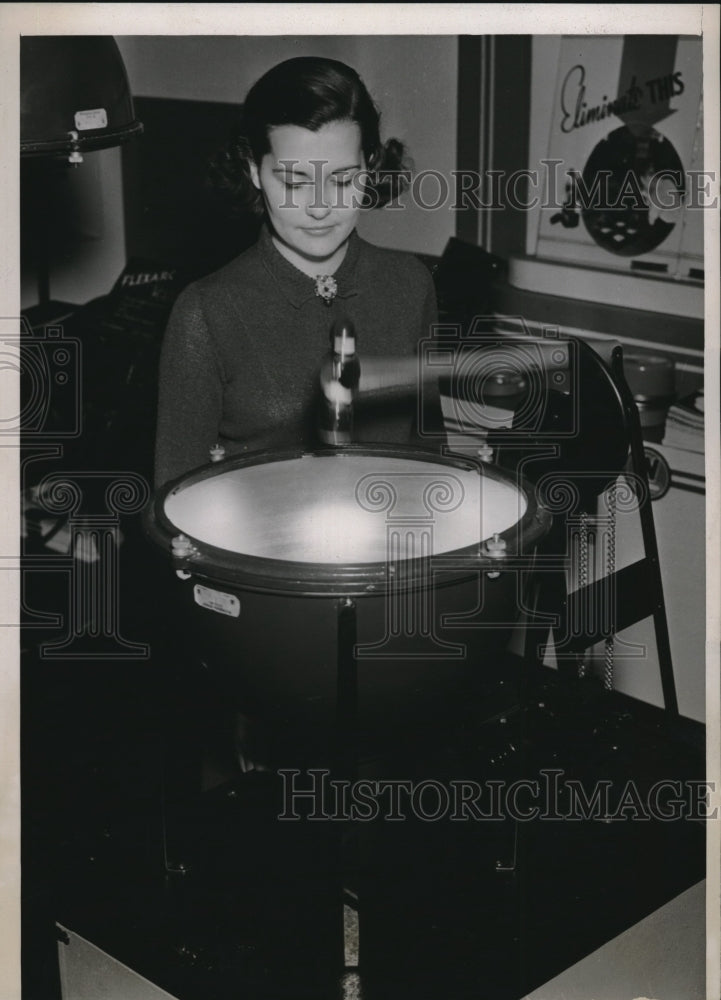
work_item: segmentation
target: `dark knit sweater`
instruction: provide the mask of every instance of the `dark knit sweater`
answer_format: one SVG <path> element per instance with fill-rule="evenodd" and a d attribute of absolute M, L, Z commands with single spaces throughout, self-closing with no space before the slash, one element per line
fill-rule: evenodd
<path fill-rule="evenodd" d="M 344 259 L 335 274 L 339 292 L 329 307 L 315 293 L 315 282 L 292 265 L 276 249 L 266 229 L 256 245 L 218 271 L 188 286 L 175 303 L 166 332 L 161 353 L 155 475 L 157 487 L 208 461 L 210 447 L 219 441 L 229 453 L 267 448 L 316 445 L 315 426 L 320 361 L 329 349 L 329 331 L 334 318 L 349 317 L 356 327 L 362 368 L 363 356 L 404 355 L 415 352 L 418 341 L 427 336 L 436 317 L 435 293 L 428 269 L 411 254 L 374 247 L 353 232 Z M 388 405 L 362 410 L 356 423 L 356 440 L 407 442 L 416 400 L 407 399 L 402 409 Z"/>

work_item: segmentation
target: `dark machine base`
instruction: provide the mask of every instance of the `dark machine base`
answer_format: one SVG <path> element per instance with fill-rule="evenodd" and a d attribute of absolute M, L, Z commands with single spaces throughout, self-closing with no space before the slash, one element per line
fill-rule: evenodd
<path fill-rule="evenodd" d="M 187 816 L 188 874 L 164 872 L 159 804 L 160 745 L 151 704 L 137 702 L 138 679 L 126 669 L 111 685 L 107 676 L 94 688 L 89 667 L 82 701 L 73 704 L 66 675 L 33 714 L 46 725 L 42 742 L 67 748 L 38 792 L 44 811 L 27 821 L 25 900 L 26 999 L 53 1000 L 54 920 L 76 932 L 180 1000 L 338 996 L 344 973 L 338 951 L 338 884 L 344 857 L 338 851 L 338 823 L 309 821 L 312 801 L 298 805 L 302 820 L 279 822 L 284 803 L 282 777 L 268 772 L 231 775 L 200 796 Z M 573 822 L 549 819 L 428 821 L 407 814 L 401 822 L 377 821 L 354 824 L 359 847 L 356 890 L 359 899 L 360 977 L 364 997 L 490 997 L 516 1000 L 704 877 L 704 823 L 696 819 L 604 822 L 594 818 Z M 578 780 L 589 793 L 599 781 L 610 781 L 618 794 L 632 778 L 642 799 L 657 780 L 693 781 L 703 779 L 703 727 L 668 727 L 663 712 L 596 687 L 593 680 L 569 686 L 548 670 L 527 687 L 523 710 L 516 699 L 518 676 L 506 664 L 510 697 L 473 726 L 453 734 L 437 732 L 376 768 L 376 776 L 439 783 L 539 780 L 545 770 Z M 39 753 L 26 767 L 47 770 L 48 756 Z M 86 719 L 97 720 L 89 734 Z"/>

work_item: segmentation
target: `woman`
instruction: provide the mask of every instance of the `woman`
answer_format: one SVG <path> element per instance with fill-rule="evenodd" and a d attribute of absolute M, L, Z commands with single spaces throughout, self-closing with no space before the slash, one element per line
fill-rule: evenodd
<path fill-rule="evenodd" d="M 435 294 L 428 270 L 412 255 L 374 247 L 359 237 L 355 228 L 362 205 L 384 205 L 399 187 L 403 148 L 396 140 L 380 143 L 379 113 L 358 74 L 342 62 L 305 56 L 275 66 L 252 87 L 243 106 L 240 140 L 224 158 L 223 173 L 238 200 L 264 214 L 264 224 L 257 244 L 220 270 L 192 284 L 180 296 L 171 315 L 162 350 L 156 447 L 156 483 L 157 487 L 208 461 L 210 448 L 218 441 L 230 453 L 261 448 L 317 444 L 314 431 L 320 363 L 329 346 L 329 332 L 334 319 L 350 318 L 358 334 L 361 363 L 364 356 L 413 355 L 419 340 L 427 335 L 436 316 Z M 407 400 L 402 413 L 390 406 L 378 407 L 356 426 L 358 440 L 408 441 L 413 407 Z"/>

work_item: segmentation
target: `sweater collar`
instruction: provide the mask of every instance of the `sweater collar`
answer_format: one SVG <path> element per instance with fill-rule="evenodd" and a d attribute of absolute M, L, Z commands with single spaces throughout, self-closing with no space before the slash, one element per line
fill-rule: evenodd
<path fill-rule="evenodd" d="M 296 308 L 315 298 L 322 304 L 322 300 L 317 296 L 315 279 L 305 274 L 297 268 L 280 253 L 274 244 L 268 225 L 263 224 L 258 242 L 263 263 L 285 298 Z M 361 250 L 361 240 L 354 229 L 349 239 L 346 253 L 340 265 L 333 275 L 337 284 L 336 299 L 346 299 L 358 294 L 356 278 L 356 266 Z"/>

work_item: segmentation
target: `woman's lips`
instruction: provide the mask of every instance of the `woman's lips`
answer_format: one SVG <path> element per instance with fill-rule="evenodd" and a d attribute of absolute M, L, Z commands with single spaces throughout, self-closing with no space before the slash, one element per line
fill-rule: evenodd
<path fill-rule="evenodd" d="M 306 227 L 303 231 L 313 236 L 320 236 L 325 235 L 333 230 L 335 227 L 333 224 L 328 226 L 318 227 Z"/>

